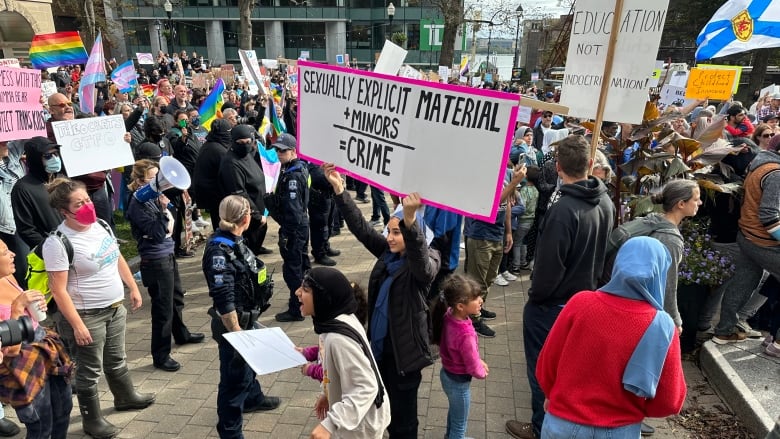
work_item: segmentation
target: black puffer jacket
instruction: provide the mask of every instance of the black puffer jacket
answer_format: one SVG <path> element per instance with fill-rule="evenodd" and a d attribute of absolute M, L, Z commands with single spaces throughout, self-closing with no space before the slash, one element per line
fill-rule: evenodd
<path fill-rule="evenodd" d="M 401 220 L 400 228 L 405 242 L 407 263 L 399 271 L 390 287 L 388 312 L 389 316 L 388 332 L 389 340 L 399 373 L 403 374 L 420 370 L 432 364 L 433 360 L 429 342 L 429 315 L 426 297 L 440 266 L 440 253 L 426 245 L 423 231 L 416 222 L 408 229 Z M 379 259 L 373 268 L 370 276 L 368 288 L 368 321 L 370 322 L 381 285 L 388 275 L 382 257 L 389 249 L 386 238 L 369 225 L 348 193 L 345 191 L 334 198 L 350 230 L 369 252 Z"/>

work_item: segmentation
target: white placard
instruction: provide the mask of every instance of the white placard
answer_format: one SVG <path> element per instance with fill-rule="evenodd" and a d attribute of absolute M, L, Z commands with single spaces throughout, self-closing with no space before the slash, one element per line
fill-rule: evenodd
<path fill-rule="evenodd" d="M 279 65 L 278 60 L 274 59 L 262 59 L 262 65 L 269 69 L 277 69 Z"/>
<path fill-rule="evenodd" d="M 21 68 L 18 58 L 7 58 L 3 59 L 0 59 L 0 66 L 8 67 Z"/>
<path fill-rule="evenodd" d="M 488 90 L 481 90 L 366 72 L 302 61 L 299 65 L 299 96 L 298 123 L 308 129 L 299 131 L 298 148 L 300 156 L 315 163 L 330 162 L 359 179 L 379 188 L 400 195 L 418 191 L 428 204 L 491 222 L 496 211 L 514 130 L 518 99 L 518 95 Z"/>
<path fill-rule="evenodd" d="M 72 177 L 133 164 L 134 160 L 130 145 L 124 141 L 125 127 L 123 117 L 118 115 L 52 122 L 52 126 L 58 144 L 62 145 L 61 151 L 63 162 L 67 170 L 68 176 Z"/>
<path fill-rule="evenodd" d="M 238 51 L 242 66 L 242 69 L 249 85 L 249 90 L 251 94 L 256 95 L 260 89 L 263 95 L 267 94 L 260 78 L 260 69 L 255 50 L 240 50 Z"/>
<path fill-rule="evenodd" d="M 299 57 L 299 59 L 308 60 L 308 59 L 310 56 L 310 52 L 308 51 L 301 51 Z"/>
<path fill-rule="evenodd" d="M 374 72 L 390 75 L 396 75 L 403 63 L 406 57 L 408 52 L 404 49 L 388 40 L 385 40 L 384 46 L 374 69 Z"/>
<path fill-rule="evenodd" d="M 686 88 L 682 87 L 670 85 L 664 85 L 661 90 L 659 102 L 664 108 L 670 105 L 673 105 L 683 107 L 695 101 L 694 100 L 685 98 Z"/>
<path fill-rule="evenodd" d="M 442 82 L 446 83 L 449 77 L 450 73 L 450 68 L 446 66 L 438 66 L 438 74 Z"/>
<path fill-rule="evenodd" d="M 532 113 L 533 109 L 530 107 L 520 106 L 518 110 L 517 119 L 518 122 L 526 123 L 526 124 L 530 123 Z"/>
<path fill-rule="evenodd" d="M 49 97 L 56 93 L 57 93 L 57 89 L 55 81 L 44 81 L 41 83 L 42 95 L 44 101 L 47 101 Z"/>
<path fill-rule="evenodd" d="M 761 89 L 759 97 L 769 96 L 771 99 L 771 97 L 775 95 L 773 94 L 780 93 L 780 86 L 776 85 L 777 84 L 773 84 L 771 85 L 766 87 L 762 89 Z"/>
<path fill-rule="evenodd" d="M 295 367 L 307 363 L 306 358 L 299 352 L 295 350 L 295 345 L 279 327 L 257 329 L 232 332 L 228 332 L 222 335 L 244 359 L 249 366 L 259 375 L 268 374 Z"/>
<path fill-rule="evenodd" d="M 687 84 L 689 73 L 688 71 L 682 71 L 678 70 L 676 71 L 671 71 L 670 73 L 671 77 L 669 78 L 668 85 L 685 88 Z"/>
<path fill-rule="evenodd" d="M 404 65 L 399 69 L 398 76 L 403 77 L 414 79 L 422 79 L 422 76 L 421 72 L 408 65 Z"/>
<path fill-rule="evenodd" d="M 625 0 L 612 65 L 611 77 L 603 116 L 604 120 L 629 123 L 641 123 L 648 96 L 648 74 L 654 67 L 667 12 L 668 0 L 649 2 L 645 0 Z M 595 119 L 600 95 L 615 8 L 616 0 L 578 0 L 575 5 L 565 74 L 562 87 L 560 104 L 570 107 L 569 115 Z"/>
<path fill-rule="evenodd" d="M 155 64 L 154 58 L 152 54 L 153 53 L 136 53 L 137 60 L 139 65 L 151 65 Z"/>

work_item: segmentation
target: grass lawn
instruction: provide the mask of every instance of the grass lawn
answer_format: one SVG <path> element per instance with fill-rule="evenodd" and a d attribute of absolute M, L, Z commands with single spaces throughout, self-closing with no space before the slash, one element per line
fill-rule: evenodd
<path fill-rule="evenodd" d="M 138 255 L 137 246 L 136 242 L 132 236 L 130 223 L 125 219 L 123 213 L 118 210 L 114 212 L 114 219 L 116 231 L 116 236 L 118 239 L 128 241 L 125 243 L 120 245 L 120 252 L 128 262 L 132 258 Z"/>

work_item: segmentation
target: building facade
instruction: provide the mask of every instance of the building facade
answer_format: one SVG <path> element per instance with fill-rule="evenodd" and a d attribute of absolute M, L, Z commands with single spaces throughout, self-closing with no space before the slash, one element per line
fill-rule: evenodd
<path fill-rule="evenodd" d="M 296 59 L 307 51 L 309 60 L 336 63 L 336 55 L 348 53 L 352 66 L 373 64 L 385 41 L 395 32 L 402 32 L 407 35 L 406 47 L 409 51 L 405 62 L 418 67 L 431 66 L 434 70 L 438 64 L 438 50 L 420 50 L 421 31 L 428 32 L 421 27 L 421 22 L 440 19 L 440 11 L 428 0 L 394 0 L 395 13 L 392 19 L 387 15 L 388 0 L 257 0 L 252 11 L 252 47 L 260 58 L 281 58 Z M 117 46 L 116 58 L 134 58 L 136 52 L 179 51 L 195 51 L 213 64 L 238 63 L 239 25 L 238 0 L 172 0 L 173 8 L 170 21 L 163 7 L 164 0 L 124 0 L 116 11 L 106 11 L 106 15 L 112 15 L 121 29 L 119 33 L 125 36 L 123 44 Z"/>
<path fill-rule="evenodd" d="M 51 8 L 52 0 L 6 0 L 0 3 L 0 51 L 0 58 L 17 58 L 21 60 L 27 60 L 32 39 L 35 34 L 50 33 L 55 31 Z"/>

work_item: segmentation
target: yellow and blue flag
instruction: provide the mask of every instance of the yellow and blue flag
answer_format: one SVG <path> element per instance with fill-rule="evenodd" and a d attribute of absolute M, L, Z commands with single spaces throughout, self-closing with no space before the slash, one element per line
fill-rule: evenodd
<path fill-rule="evenodd" d="M 729 0 L 717 11 L 698 36 L 696 57 L 697 61 L 721 57 L 732 54 L 760 48 L 780 47 L 780 0 Z"/>

